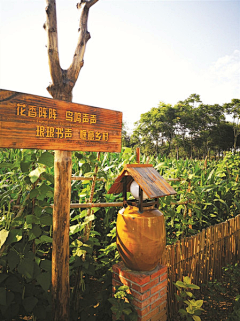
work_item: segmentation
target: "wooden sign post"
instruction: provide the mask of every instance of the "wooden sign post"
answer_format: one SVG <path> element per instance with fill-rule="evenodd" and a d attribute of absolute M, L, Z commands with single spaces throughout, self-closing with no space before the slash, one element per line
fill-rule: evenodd
<path fill-rule="evenodd" d="M 54 171 L 55 171 L 54 188 L 52 268 L 52 287 L 53 321 L 69 321 L 69 301 L 70 297 L 69 282 L 69 224 L 71 185 L 71 151 L 88 151 L 121 152 L 121 143 L 122 113 L 120 112 L 53 99 L 0 89 L 0 147 L 5 148 L 26 148 L 55 150 Z"/>
<path fill-rule="evenodd" d="M 0 90 L 0 147 L 15 148 L 24 148 L 72 151 L 86 151 L 121 152 L 121 139 L 122 113 L 106 109 L 94 107 L 32 95 L 4 90 Z"/>

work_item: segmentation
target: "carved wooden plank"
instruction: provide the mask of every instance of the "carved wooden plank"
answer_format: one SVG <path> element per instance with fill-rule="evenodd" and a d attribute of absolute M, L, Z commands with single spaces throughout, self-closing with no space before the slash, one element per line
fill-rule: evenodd
<path fill-rule="evenodd" d="M 86 151 L 121 152 L 121 146 L 122 112 L 95 107 L 53 99 L 22 93 L 5 90 L 0 90 L 0 147 L 15 148 L 26 148 L 60 150 L 72 151 L 77 150 Z"/>

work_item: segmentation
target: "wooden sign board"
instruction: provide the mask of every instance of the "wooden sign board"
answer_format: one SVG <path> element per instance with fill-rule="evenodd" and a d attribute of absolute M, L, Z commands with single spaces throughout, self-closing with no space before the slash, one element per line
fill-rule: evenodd
<path fill-rule="evenodd" d="M 120 152 L 121 147 L 122 114 L 121 112 L 58 100 L 27 94 L 0 89 L 0 147 L 13 148 L 27 148 L 53 150 L 86 151 Z"/>

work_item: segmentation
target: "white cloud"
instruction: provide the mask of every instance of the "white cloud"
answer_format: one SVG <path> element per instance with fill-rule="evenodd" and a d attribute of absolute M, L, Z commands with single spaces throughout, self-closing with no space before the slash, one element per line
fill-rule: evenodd
<path fill-rule="evenodd" d="M 240 98 L 240 50 L 235 50 L 232 54 L 221 57 L 214 62 L 212 64 L 208 69 L 202 72 L 201 76 L 199 93 L 202 97 L 204 95 L 203 101 L 207 103 L 220 103 L 229 102 L 233 98 Z"/>

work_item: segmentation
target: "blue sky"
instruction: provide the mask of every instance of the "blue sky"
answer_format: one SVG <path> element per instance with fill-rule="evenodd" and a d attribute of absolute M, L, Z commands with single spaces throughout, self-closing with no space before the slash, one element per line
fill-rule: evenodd
<path fill-rule="evenodd" d="M 177 1 L 147 0 L 143 1 L 133 0 L 100 0 L 90 10 L 88 29 L 92 37 L 88 42 L 83 67 L 73 92 L 73 102 L 122 111 L 124 120 L 131 130 L 135 121 L 139 120 L 141 114 L 157 106 L 160 101 L 173 104 L 185 99 L 192 93 L 200 94 L 203 103 L 209 104 L 229 102 L 233 98 L 240 98 L 240 1 Z M 12 90 L 50 97 L 46 89 L 50 81 L 46 49 L 47 35 L 42 27 L 45 20 L 45 0 L 0 0 L 0 88 Z M 76 0 L 56 0 L 58 13 L 59 50 L 62 68 L 69 67 L 76 44 L 79 12 L 76 8 Z"/>

